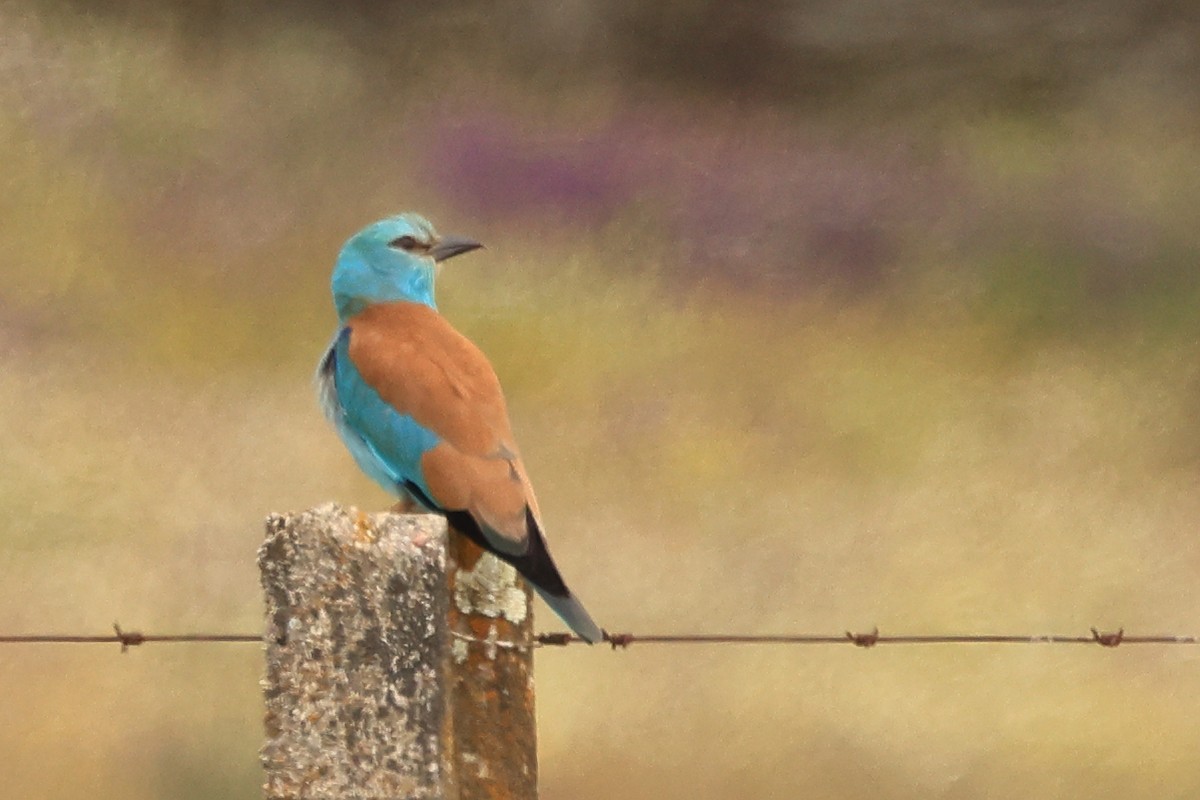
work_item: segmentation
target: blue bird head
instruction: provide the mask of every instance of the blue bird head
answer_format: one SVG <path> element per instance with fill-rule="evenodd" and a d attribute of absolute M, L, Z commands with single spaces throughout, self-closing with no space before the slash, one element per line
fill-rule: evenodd
<path fill-rule="evenodd" d="M 339 318 L 343 323 L 373 303 L 400 301 L 418 302 L 435 308 L 434 285 L 437 264 L 449 258 L 482 247 L 480 243 L 463 237 L 439 236 L 429 221 L 419 214 L 405 213 L 373 223 L 352 236 L 343 247 L 334 266 L 331 285 Z"/>

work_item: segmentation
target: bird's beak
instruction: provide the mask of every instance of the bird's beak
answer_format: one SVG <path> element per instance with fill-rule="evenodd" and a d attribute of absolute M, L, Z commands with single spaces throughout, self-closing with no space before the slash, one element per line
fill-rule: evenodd
<path fill-rule="evenodd" d="M 437 263 L 455 256 L 484 247 L 481 243 L 470 239 L 451 235 L 442 237 L 429 249 L 428 253 Z"/>

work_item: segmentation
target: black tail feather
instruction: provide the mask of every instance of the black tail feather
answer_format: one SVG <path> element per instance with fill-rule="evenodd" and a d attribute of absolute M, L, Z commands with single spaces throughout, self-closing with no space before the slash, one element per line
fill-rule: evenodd
<path fill-rule="evenodd" d="M 514 555 L 498 551 L 491 546 L 476 520 L 469 512 L 462 510 L 448 510 L 439 508 L 421 488 L 411 481 L 406 481 L 403 487 L 419 502 L 430 510 L 444 515 L 453 528 L 486 551 L 490 552 L 511 565 L 527 580 L 546 602 L 581 638 L 593 644 L 603 640 L 604 634 L 579 601 L 570 592 L 548 551 L 544 537 L 531 509 L 527 506 L 525 510 L 529 544 L 524 553 Z"/>
<path fill-rule="evenodd" d="M 527 526 L 529 533 L 529 544 L 524 553 L 516 555 L 500 552 L 489 544 L 477 521 L 468 511 L 442 509 L 418 486 L 413 481 L 406 481 L 403 488 L 428 509 L 445 516 L 452 527 L 486 551 L 490 552 L 511 565 L 542 593 L 557 596 L 569 596 L 570 592 L 549 553 L 539 526 L 529 507 L 525 509 Z"/>

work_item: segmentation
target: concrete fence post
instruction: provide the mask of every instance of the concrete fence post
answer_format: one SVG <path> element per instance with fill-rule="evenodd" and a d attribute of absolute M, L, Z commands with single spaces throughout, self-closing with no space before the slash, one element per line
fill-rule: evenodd
<path fill-rule="evenodd" d="M 512 569 L 458 536 L 448 537 L 445 519 L 433 515 L 368 514 L 330 504 L 299 514 L 269 516 L 259 561 L 266 602 L 266 742 L 262 750 L 266 797 L 311 800 L 409 798 L 445 800 L 534 800 L 537 780 L 529 590 Z"/>

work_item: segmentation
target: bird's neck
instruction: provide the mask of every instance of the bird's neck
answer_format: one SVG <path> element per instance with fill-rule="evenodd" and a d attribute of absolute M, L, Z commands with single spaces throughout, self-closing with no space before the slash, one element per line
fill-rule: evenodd
<path fill-rule="evenodd" d="M 335 271 L 332 283 L 333 296 L 339 317 L 344 323 L 371 305 L 392 302 L 409 302 L 422 304 L 436 309 L 433 269 L 418 268 L 390 271 L 375 271 L 360 260 L 343 258 Z"/>
<path fill-rule="evenodd" d="M 431 295 L 427 298 L 418 298 L 407 296 L 384 298 L 339 297 L 335 298 L 339 320 L 344 324 L 371 306 L 378 304 L 400 302 L 420 303 L 437 311 L 437 307 Z"/>

